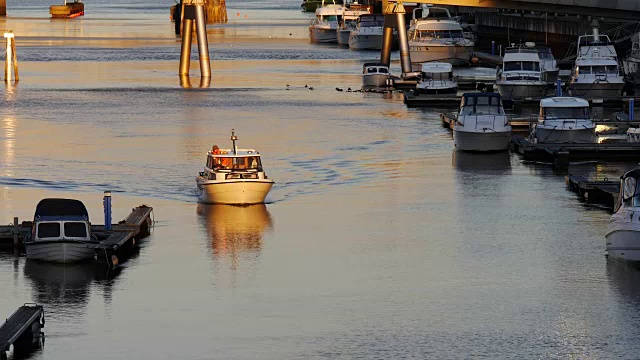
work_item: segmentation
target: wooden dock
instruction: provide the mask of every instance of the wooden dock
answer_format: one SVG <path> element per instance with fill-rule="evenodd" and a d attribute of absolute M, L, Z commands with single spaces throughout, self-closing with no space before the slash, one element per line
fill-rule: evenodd
<path fill-rule="evenodd" d="M 14 349 L 14 358 L 16 354 L 24 355 L 28 353 L 34 348 L 41 346 L 44 340 L 44 336 L 41 331 L 45 323 L 43 306 L 35 304 L 25 304 L 19 308 L 8 318 L 0 328 L 0 359 L 6 359 L 6 353 L 12 344 Z"/>
<path fill-rule="evenodd" d="M 569 175 L 565 177 L 565 182 L 567 189 L 578 194 L 580 198 L 588 204 L 606 208 L 611 211 L 613 211 L 619 195 L 619 181 L 611 181 L 607 179 L 598 181 L 591 181 L 582 176 L 577 176 Z"/>
<path fill-rule="evenodd" d="M 463 91 L 455 95 L 442 95 L 420 94 L 415 94 L 411 91 L 404 91 L 403 101 L 407 107 L 421 107 L 444 106 L 458 106 L 461 100 Z M 531 97 L 533 98 L 517 99 L 502 99 L 505 107 L 532 106 L 538 106 L 542 97 Z M 589 99 L 590 104 L 600 104 L 604 106 L 619 106 L 630 99 L 630 97 L 613 97 L 615 98 Z M 640 97 L 634 97 L 636 102 L 640 101 Z"/>

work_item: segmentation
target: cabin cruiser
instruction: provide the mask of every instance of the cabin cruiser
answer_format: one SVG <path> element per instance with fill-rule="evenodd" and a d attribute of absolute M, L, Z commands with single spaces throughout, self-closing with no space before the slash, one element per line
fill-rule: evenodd
<path fill-rule="evenodd" d="M 640 33 L 635 33 L 632 37 L 632 44 L 631 48 L 626 55 L 622 62 L 624 73 L 628 80 L 629 80 L 634 84 L 640 84 Z"/>
<path fill-rule="evenodd" d="M 607 253 L 610 258 L 638 265 L 640 260 L 640 169 L 636 169 L 628 172 L 623 175 L 620 180 L 620 188 L 615 211 L 610 220 L 605 237 Z"/>
<path fill-rule="evenodd" d="M 94 258 L 95 249 L 99 242 L 97 238 L 92 235 L 88 213 L 83 203 L 80 200 L 49 198 L 39 201 L 35 212 L 32 231 L 27 236 L 24 242 L 26 253 L 28 259 L 61 263 L 72 263 Z"/>
<path fill-rule="evenodd" d="M 537 143 L 593 143 L 595 138 L 595 130 L 596 126 L 589 114 L 589 103 L 584 99 L 573 97 L 553 97 L 540 100 L 540 110 L 538 122 L 534 124 L 531 129 L 531 135 Z"/>
<path fill-rule="evenodd" d="M 428 63 L 423 63 L 420 78 L 420 80 L 416 86 L 416 92 L 419 94 L 456 94 L 458 90 L 458 84 L 456 79 L 453 75 L 452 65 L 448 63 L 436 62 L 430 62 Z"/>
<path fill-rule="evenodd" d="M 364 88 L 382 88 L 387 87 L 391 85 L 391 76 L 389 72 L 389 68 L 387 65 L 380 63 L 365 63 L 363 66 L 362 83 Z"/>
<path fill-rule="evenodd" d="M 216 144 L 207 154 L 207 161 L 203 171 L 196 178 L 200 201 L 206 203 L 241 205 L 259 204 L 263 203 L 274 182 L 266 176 L 262 166 L 259 152 L 254 149 L 238 149 L 236 145 L 237 137 L 232 129 L 231 139 L 233 144 L 232 149 L 219 149 Z"/>
<path fill-rule="evenodd" d="M 460 24 L 454 19 L 450 15 L 447 9 L 435 7 L 419 7 L 413 10 L 413 19 L 411 22 L 408 33 L 408 42 L 412 64 L 414 71 L 420 71 L 420 64 L 427 62 L 436 61 L 447 62 L 453 65 L 459 65 L 468 64 L 472 56 L 474 45 L 474 41 L 466 37 Z"/>
<path fill-rule="evenodd" d="M 616 51 L 613 44 L 606 35 L 599 35 L 598 30 L 594 28 L 594 34 L 580 36 L 578 42 L 578 52 L 574 67 L 571 74 L 569 85 L 569 92 L 571 96 L 578 96 L 590 99 L 595 98 L 608 98 L 621 96 L 622 90 L 625 85 L 624 77 L 621 74 Z"/>
<path fill-rule="evenodd" d="M 503 59 L 502 68 L 497 72 L 496 85 L 497 89 L 501 96 L 506 99 L 513 99 L 538 98 L 544 96 L 547 88 L 547 83 L 541 79 L 542 75 L 538 51 L 534 48 L 520 46 L 506 49 Z"/>
<path fill-rule="evenodd" d="M 536 48 L 540 62 L 540 68 L 542 75 L 541 81 L 542 80 L 551 85 L 555 85 L 558 78 L 559 72 L 559 68 L 554 56 L 551 50 L 548 46 L 537 46 Z M 525 43 L 525 45 L 530 47 L 536 45 L 533 43 Z"/>
<path fill-rule="evenodd" d="M 326 43 L 337 43 L 337 33 L 338 25 L 342 18 L 345 9 L 342 5 L 330 4 L 318 8 L 315 12 L 316 16 L 309 26 L 310 38 L 311 42 Z"/>
<path fill-rule="evenodd" d="M 319 8 L 323 6 L 325 1 L 323 0 L 303 0 L 301 6 L 305 12 L 314 12 Z M 332 3 L 335 4 L 342 4 L 342 0 L 333 0 Z"/>
<path fill-rule="evenodd" d="M 367 15 L 363 15 L 359 17 L 356 28 L 350 33 L 349 42 L 349 48 L 355 50 L 379 50 L 382 48 L 384 24 L 384 15 L 376 14 L 369 14 Z"/>
<path fill-rule="evenodd" d="M 511 136 L 511 127 L 503 107 L 500 95 L 497 93 L 464 93 L 458 113 L 453 128 L 453 138 L 456 149 L 462 151 L 500 151 L 508 149 Z"/>
<path fill-rule="evenodd" d="M 337 41 L 339 45 L 344 46 L 349 46 L 349 38 L 352 30 L 356 30 L 358 19 L 361 15 L 370 14 L 370 10 L 368 7 L 358 8 L 354 8 L 350 7 L 349 9 L 345 9 L 340 23 L 337 30 Z"/>

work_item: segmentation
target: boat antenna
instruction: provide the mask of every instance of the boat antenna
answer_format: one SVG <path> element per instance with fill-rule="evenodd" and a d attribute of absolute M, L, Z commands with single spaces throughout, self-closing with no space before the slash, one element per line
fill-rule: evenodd
<path fill-rule="evenodd" d="M 232 129 L 232 134 L 230 139 L 232 140 L 233 146 L 234 155 L 237 155 L 237 150 L 236 143 L 237 137 L 234 132 L 234 129 Z"/>

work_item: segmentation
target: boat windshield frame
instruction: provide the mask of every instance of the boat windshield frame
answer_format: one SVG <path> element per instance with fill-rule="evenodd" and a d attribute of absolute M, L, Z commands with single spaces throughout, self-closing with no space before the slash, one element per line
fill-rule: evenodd
<path fill-rule="evenodd" d="M 506 115 L 503 106 L 502 102 L 500 97 L 494 94 L 490 95 L 486 94 L 480 94 L 472 96 L 465 95 L 462 100 L 459 112 L 459 116 L 472 116 L 499 115 L 501 116 Z"/>
<path fill-rule="evenodd" d="M 540 107 L 540 118 L 543 122 L 547 120 L 551 121 L 556 120 L 569 120 L 573 121 L 578 120 L 592 120 L 589 110 L 589 106 L 583 107 L 578 106 L 568 107 L 555 106 L 551 107 Z"/>
<path fill-rule="evenodd" d="M 210 154 L 207 158 L 206 168 L 210 169 L 217 172 L 262 172 L 263 170 L 260 154 L 235 155 L 231 154 Z M 250 159 L 252 160 L 245 161 L 245 159 Z"/>
<path fill-rule="evenodd" d="M 628 208 L 629 207 L 640 207 L 640 181 L 638 181 L 640 177 L 640 169 L 636 169 L 626 173 L 626 174 L 621 177 L 620 184 L 620 189 L 619 193 L 617 206 L 616 210 L 623 206 Z"/>

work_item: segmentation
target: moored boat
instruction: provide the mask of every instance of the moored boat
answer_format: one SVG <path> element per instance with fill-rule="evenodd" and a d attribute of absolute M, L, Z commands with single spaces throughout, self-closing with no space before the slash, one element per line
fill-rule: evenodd
<path fill-rule="evenodd" d="M 636 169 L 628 172 L 623 175 L 620 180 L 620 188 L 615 211 L 610 220 L 605 237 L 606 237 L 606 247 L 609 258 L 629 263 L 636 265 L 640 264 L 640 175 L 640 169 Z"/>
<path fill-rule="evenodd" d="M 390 86 L 391 76 L 389 72 L 389 68 L 387 65 L 380 63 L 365 63 L 363 66 L 362 83 L 364 88 L 382 88 Z"/>
<path fill-rule="evenodd" d="M 553 97 L 540 100 L 540 110 L 538 122 L 533 124 L 531 131 L 532 138 L 537 143 L 593 143 L 595 139 L 595 130 L 596 126 L 591 117 L 589 111 L 589 103 L 584 99 L 573 97 Z"/>
<path fill-rule="evenodd" d="M 352 4 L 350 7 L 344 10 L 341 23 L 340 21 L 337 31 L 337 41 L 339 45 L 344 46 L 349 46 L 349 38 L 352 30 L 356 30 L 358 19 L 361 15 L 370 14 L 370 8 L 366 6 L 356 6 Z"/>
<path fill-rule="evenodd" d="M 96 237 L 92 236 L 88 213 L 82 201 L 71 199 L 50 199 L 42 199 L 38 204 L 35 211 L 33 227 L 31 232 L 24 241 L 27 259 L 63 263 L 70 263 L 93 259 L 98 241 Z"/>
<path fill-rule="evenodd" d="M 342 5 L 330 4 L 318 8 L 315 12 L 316 16 L 309 26 L 310 38 L 311 42 L 324 43 L 337 43 L 337 33 L 338 25 L 341 21 L 345 9 Z"/>
<path fill-rule="evenodd" d="M 358 19 L 356 28 L 351 31 L 348 43 L 351 50 L 380 50 L 382 47 L 384 23 L 384 15 L 378 14 L 367 14 L 365 15 L 361 15 Z"/>
<path fill-rule="evenodd" d="M 504 99 L 515 99 L 538 98 L 544 96 L 547 88 L 547 82 L 542 80 L 542 74 L 538 52 L 534 47 L 519 46 L 507 48 L 503 59 L 502 67 L 497 74 L 496 83 L 497 90 Z"/>
<path fill-rule="evenodd" d="M 458 90 L 458 84 L 456 79 L 453 75 L 453 69 L 451 64 L 438 62 L 422 63 L 420 79 L 416 86 L 416 92 L 419 94 L 456 94 Z"/>
<path fill-rule="evenodd" d="M 199 194 L 199 201 L 206 203 L 240 205 L 260 204 L 264 202 L 267 195 L 275 181 L 268 178 L 263 169 L 259 152 L 254 149 L 238 149 L 236 145 L 237 138 L 233 130 L 231 138 L 233 145 L 231 149 L 220 149 L 215 145 L 207 154 L 207 161 L 203 171 L 195 178 Z"/>
<path fill-rule="evenodd" d="M 511 136 L 511 127 L 503 107 L 500 95 L 497 93 L 465 93 L 462 98 L 460 108 L 457 114 L 453 129 L 453 137 L 456 150 L 465 151 L 483 152 L 494 151 L 502 151 L 508 149 Z"/>

